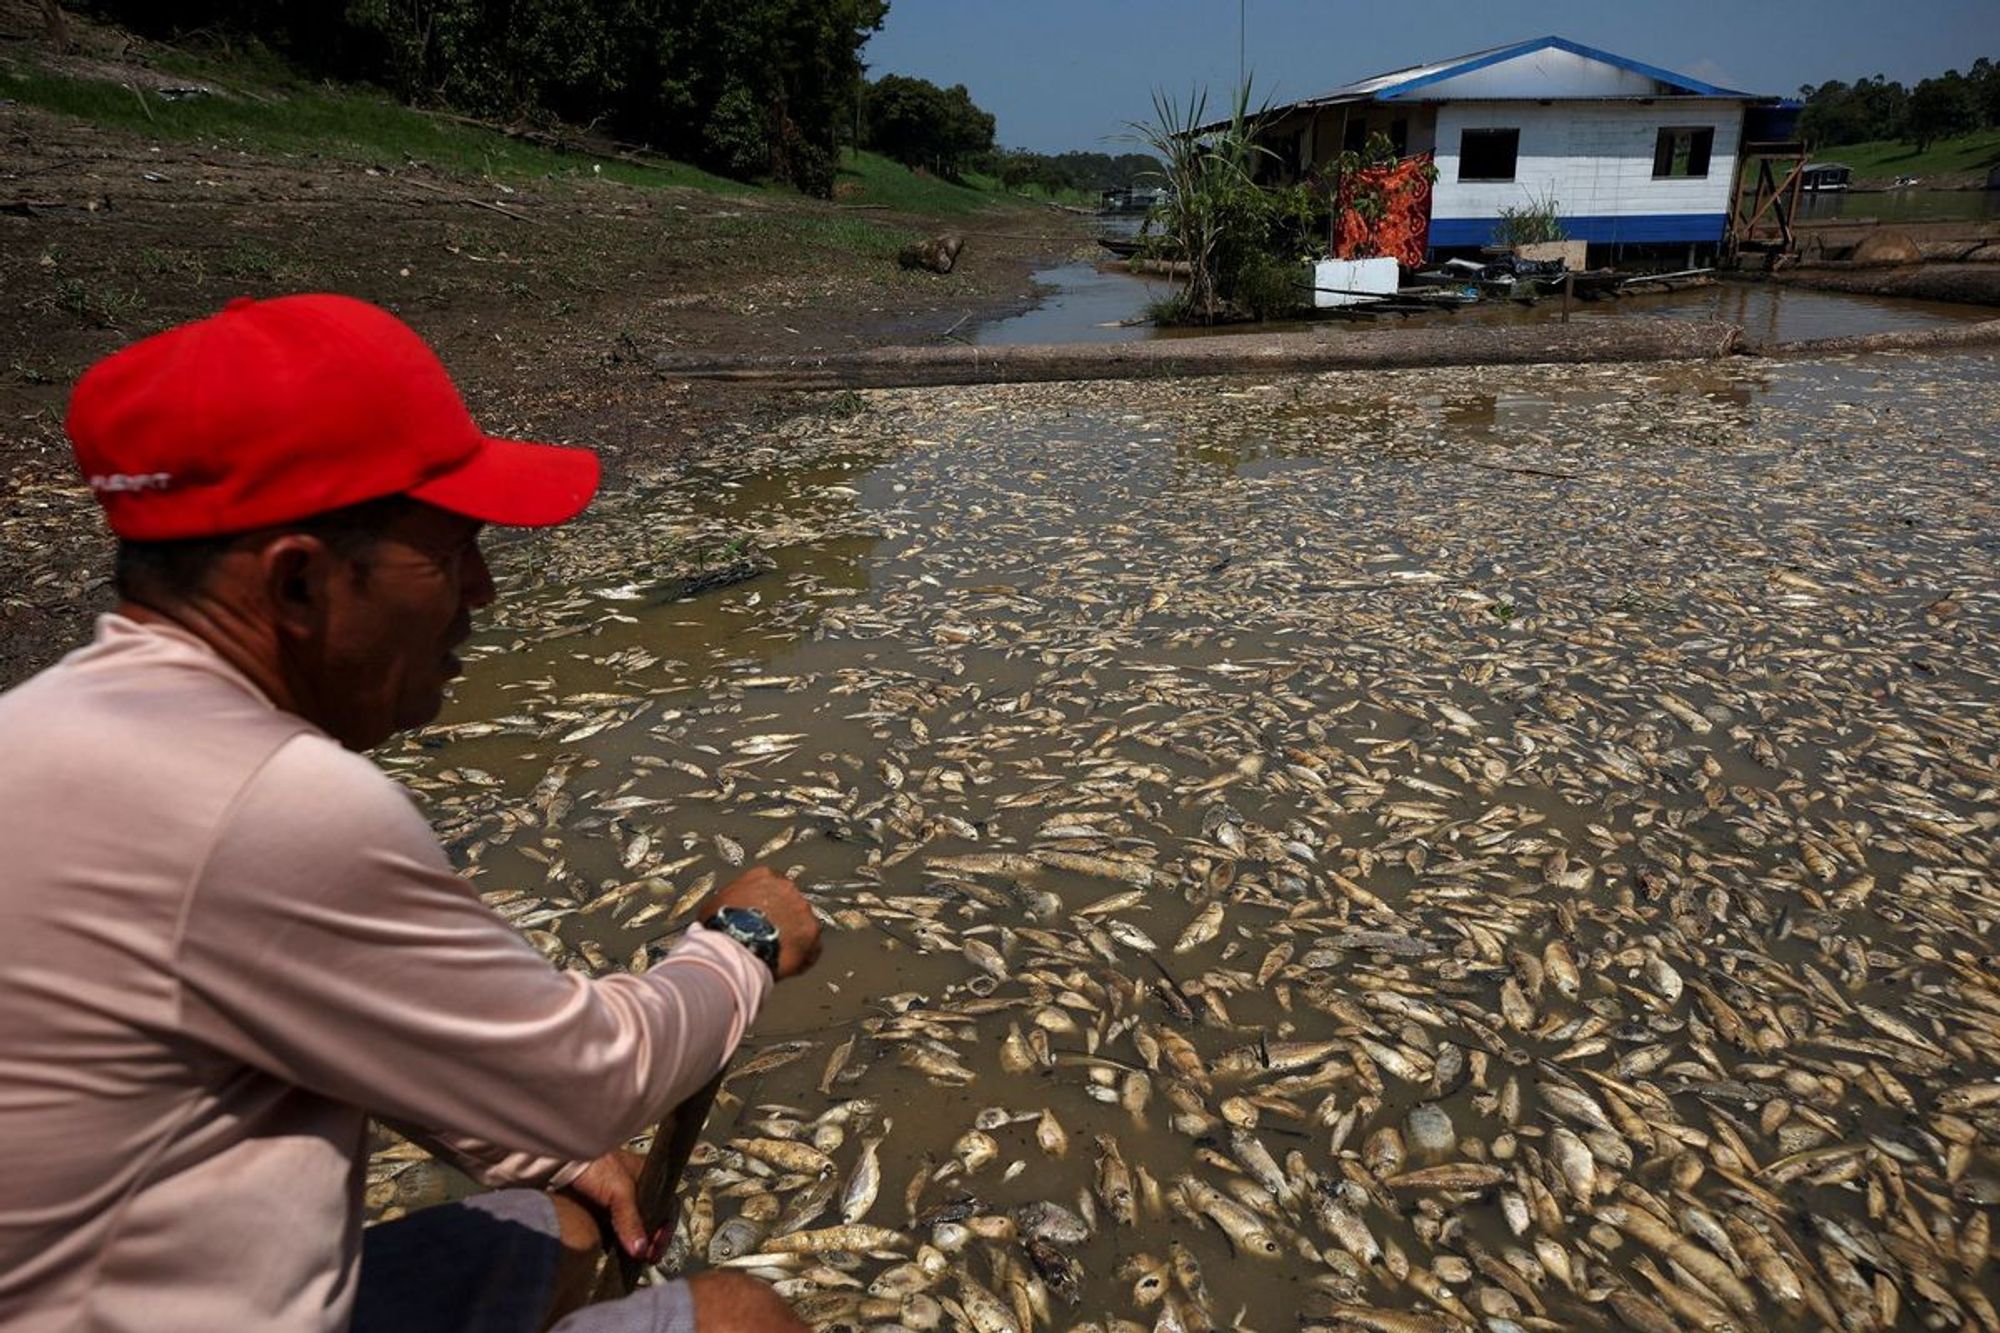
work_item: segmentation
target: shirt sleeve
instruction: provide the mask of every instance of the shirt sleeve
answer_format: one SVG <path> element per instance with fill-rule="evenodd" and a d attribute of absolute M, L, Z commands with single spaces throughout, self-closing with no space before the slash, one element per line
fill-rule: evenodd
<path fill-rule="evenodd" d="M 319 736 L 300 736 L 280 747 L 239 794 L 192 889 L 176 948 L 180 1026 L 189 1036 L 276 1077 L 379 1116 L 537 1156 L 587 1162 L 636 1135 L 712 1077 L 739 1042 L 772 987 L 769 972 L 747 949 L 717 932 L 693 929 L 647 973 L 590 978 L 556 970 L 455 875 L 409 796 L 366 761 Z"/>
<path fill-rule="evenodd" d="M 559 1158 L 506 1150 L 488 1142 L 465 1135 L 432 1132 L 412 1126 L 396 1126 L 404 1136 L 467 1173 L 482 1184 L 494 1188 L 559 1189 L 569 1184 L 590 1165 L 585 1161 L 565 1161 Z"/>

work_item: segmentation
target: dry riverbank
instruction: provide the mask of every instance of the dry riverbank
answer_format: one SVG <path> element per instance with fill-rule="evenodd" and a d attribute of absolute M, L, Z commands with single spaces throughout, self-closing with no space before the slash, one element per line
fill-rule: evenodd
<path fill-rule="evenodd" d="M 415 164 L 389 175 L 346 162 L 183 143 L 160 144 L 16 105 L 0 106 L 0 511 L 0 686 L 21 678 L 76 641 L 106 597 L 109 545 L 72 473 L 60 426 L 68 387 L 91 361 L 142 335 L 213 311 L 233 296 L 334 289 L 389 305 L 434 343 L 487 427 L 536 439 L 587 442 L 602 450 L 614 480 L 669 464 L 692 442 L 755 432 L 768 416 L 764 399 L 664 382 L 651 361 L 662 350 L 725 354 L 823 354 L 937 340 L 949 331 L 1027 304 L 1034 269 L 1078 246 L 1085 233 L 1073 217 L 1025 205 L 946 219 L 847 209 L 802 198 L 721 196 L 685 189 L 639 189 L 606 181 L 485 183 Z M 882 237 L 918 236 L 948 227 L 967 238 L 959 267 L 949 276 L 899 270 L 883 252 Z"/>

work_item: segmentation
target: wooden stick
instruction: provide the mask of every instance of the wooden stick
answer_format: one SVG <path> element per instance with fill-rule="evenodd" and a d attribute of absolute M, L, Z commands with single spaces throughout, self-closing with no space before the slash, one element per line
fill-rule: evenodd
<path fill-rule="evenodd" d="M 456 194 L 437 185 L 410 176 L 397 176 L 398 181 L 474 206 L 484 208 L 515 220 L 535 224 L 538 220 L 495 203 L 488 202 L 474 197 Z"/>
<path fill-rule="evenodd" d="M 1487 463 L 1470 460 L 1461 460 L 1468 466 L 1479 469 L 1513 474 L 1565 479 L 1573 479 L 1583 475 L 1575 472 L 1553 470 L 1526 466 L 1513 466 Z"/>
<path fill-rule="evenodd" d="M 637 1203 L 648 1236 L 672 1230 L 677 1220 L 677 1190 L 691 1154 L 700 1137 L 711 1108 L 727 1072 L 726 1064 L 710 1081 L 677 1106 L 659 1123 L 637 1184 Z M 613 1235 L 608 1237 L 606 1261 L 590 1303 L 621 1298 L 634 1290 L 646 1264 L 626 1254 Z"/>

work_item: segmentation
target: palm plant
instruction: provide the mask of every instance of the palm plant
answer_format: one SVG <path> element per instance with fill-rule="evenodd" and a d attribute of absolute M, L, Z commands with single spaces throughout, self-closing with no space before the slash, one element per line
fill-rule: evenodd
<path fill-rule="evenodd" d="M 1182 298 L 1187 315 L 1204 322 L 1213 321 L 1226 306 L 1225 284 L 1242 256 L 1263 246 L 1268 228 L 1261 192 L 1252 177 L 1257 158 L 1271 152 L 1254 141 L 1262 111 L 1249 112 L 1250 84 L 1247 80 L 1237 89 L 1229 121 L 1219 128 L 1206 129 L 1207 93 L 1196 89 L 1183 104 L 1159 89 L 1153 92 L 1154 118 L 1150 123 L 1132 122 L 1129 138 L 1146 146 L 1163 161 L 1166 195 L 1147 224 L 1189 265 L 1188 282 Z"/>

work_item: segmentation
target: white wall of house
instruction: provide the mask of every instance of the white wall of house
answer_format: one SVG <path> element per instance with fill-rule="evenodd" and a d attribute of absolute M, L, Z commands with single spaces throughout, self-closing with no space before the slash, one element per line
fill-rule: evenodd
<path fill-rule="evenodd" d="M 1561 218 L 1578 220 L 1716 216 L 1725 215 L 1744 109 L 1743 102 L 1660 98 L 1646 101 L 1562 102 L 1549 103 L 1493 101 L 1451 102 L 1438 106 L 1436 126 L 1436 179 L 1432 208 L 1434 244 L 1467 243 L 1438 237 L 1440 221 L 1496 219 L 1502 207 L 1520 207 L 1553 196 Z M 1459 181 L 1461 135 L 1466 129 L 1510 129 L 1521 132 L 1513 181 Z M 1700 178 L 1653 178 L 1657 133 L 1663 128 L 1705 127 L 1715 131 L 1707 176 Z M 1650 239 L 1638 236 L 1592 235 L 1588 225 L 1569 229 L 1589 240 Z"/>

